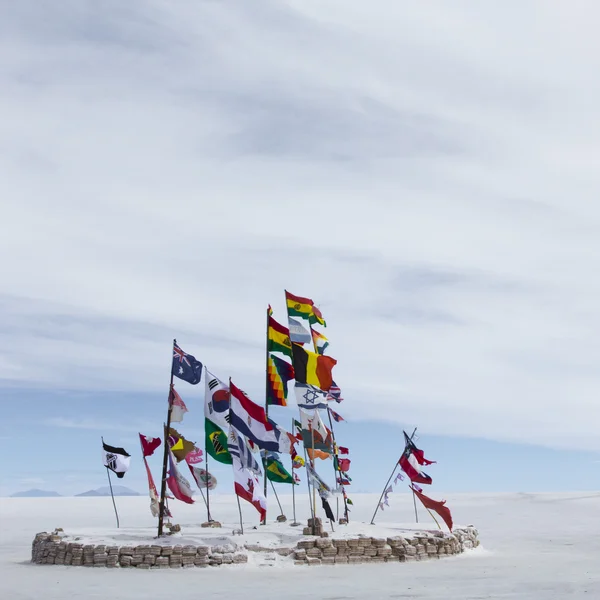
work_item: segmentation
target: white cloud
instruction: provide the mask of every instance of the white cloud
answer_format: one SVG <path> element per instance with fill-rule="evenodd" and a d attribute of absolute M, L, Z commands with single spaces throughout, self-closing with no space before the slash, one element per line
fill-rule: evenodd
<path fill-rule="evenodd" d="M 118 3 L 66 2 L 46 15 L 35 2 L 12 3 L 1 26 L 2 114 L 0 153 L 1 181 L 0 262 L 0 377 L 10 383 L 101 389 L 165 389 L 171 337 L 209 364 L 261 388 L 265 305 L 281 309 L 283 288 L 318 299 L 327 318 L 347 415 L 418 423 L 422 430 L 597 449 L 599 289 L 595 276 L 599 266 L 599 112 L 597 6 L 542 2 L 473 8 L 472 3 L 335 2 L 331 0 L 172 3 L 155 0 L 135 9 Z"/>

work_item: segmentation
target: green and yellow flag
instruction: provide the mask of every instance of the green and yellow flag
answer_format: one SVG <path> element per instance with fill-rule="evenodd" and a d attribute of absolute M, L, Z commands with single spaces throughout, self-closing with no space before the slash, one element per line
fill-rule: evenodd
<path fill-rule="evenodd" d="M 291 317 L 297 316 L 307 319 L 312 324 L 318 323 L 323 326 L 327 325 L 319 309 L 316 307 L 311 299 L 297 296 L 292 294 L 286 290 L 285 292 L 288 315 Z"/>
<path fill-rule="evenodd" d="M 271 452 L 266 454 L 266 467 L 265 471 L 268 479 L 275 483 L 279 483 L 294 484 L 294 480 L 292 476 L 283 466 L 276 453 Z"/>
<path fill-rule="evenodd" d="M 292 356 L 292 349 L 289 330 L 280 324 L 270 316 L 268 318 L 268 337 L 267 344 L 269 352 L 280 352 L 290 357 Z"/>
<path fill-rule="evenodd" d="M 208 418 L 205 418 L 205 425 L 206 447 L 207 453 L 216 460 L 224 464 L 232 464 L 232 459 L 228 449 L 228 441 L 227 436 L 221 428 Z"/>

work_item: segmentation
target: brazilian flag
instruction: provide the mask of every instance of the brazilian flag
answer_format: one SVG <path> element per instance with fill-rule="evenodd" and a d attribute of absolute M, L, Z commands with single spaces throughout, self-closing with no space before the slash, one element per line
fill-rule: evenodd
<path fill-rule="evenodd" d="M 216 460 L 224 464 L 232 464 L 232 458 L 228 450 L 228 441 L 227 436 L 221 428 L 208 418 L 205 418 L 206 449 L 209 455 Z"/>
<path fill-rule="evenodd" d="M 294 484 L 294 480 L 291 474 L 285 469 L 280 461 L 276 457 L 275 453 L 267 455 L 266 461 L 266 467 L 265 471 L 268 479 L 275 483 L 279 483 Z"/>

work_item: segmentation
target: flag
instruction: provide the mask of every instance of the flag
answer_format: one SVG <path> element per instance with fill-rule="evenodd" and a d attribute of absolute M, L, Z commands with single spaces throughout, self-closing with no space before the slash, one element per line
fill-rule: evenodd
<path fill-rule="evenodd" d="M 230 385 L 231 398 L 230 405 L 230 426 L 234 428 L 239 432 L 253 442 L 260 448 L 265 450 L 278 451 L 280 446 L 279 440 L 281 433 L 267 417 L 263 408 L 253 402 L 232 383 Z"/>
<path fill-rule="evenodd" d="M 258 463 L 250 450 L 244 437 L 237 432 L 232 426 L 229 431 L 228 444 L 228 451 L 232 458 L 240 462 L 244 468 L 249 469 L 257 475 L 261 475 L 262 471 Z"/>
<path fill-rule="evenodd" d="M 349 449 L 345 447 L 339 446 L 338 449 L 338 453 L 342 455 L 348 455 L 349 453 Z"/>
<path fill-rule="evenodd" d="M 294 369 L 290 364 L 270 353 L 267 360 L 267 405 L 287 406 L 288 384 L 289 380 L 294 379 Z"/>
<path fill-rule="evenodd" d="M 295 469 L 301 468 L 305 463 L 304 459 L 299 455 L 295 455 L 297 456 L 293 457 L 293 462 L 292 467 Z"/>
<path fill-rule="evenodd" d="M 172 385 L 171 387 L 169 399 L 171 410 L 171 422 L 182 422 L 184 415 L 188 410 L 185 404 L 178 393 Z"/>
<path fill-rule="evenodd" d="M 311 463 L 306 463 L 307 475 L 311 483 L 317 490 L 320 496 L 323 497 L 323 496 L 327 497 L 333 493 L 331 489 L 321 478 L 317 473 L 315 469 L 309 464 Z"/>
<path fill-rule="evenodd" d="M 143 454 L 144 457 L 151 456 L 154 452 L 161 444 L 161 438 L 154 438 L 149 436 L 145 436 L 140 433 L 139 432 L 139 436 Z"/>
<path fill-rule="evenodd" d="M 332 446 L 332 438 L 331 433 L 324 425 L 317 411 L 314 411 L 314 416 L 309 415 L 306 411 L 301 410 L 302 428 L 301 432 L 303 444 L 308 454 L 311 459 L 318 458 L 325 460 L 329 458 L 333 451 Z"/>
<path fill-rule="evenodd" d="M 194 449 L 186 455 L 185 460 L 188 465 L 192 465 L 199 464 L 203 462 L 203 451 L 195 446 Z"/>
<path fill-rule="evenodd" d="M 427 466 L 428 465 L 435 464 L 436 461 L 431 461 L 425 458 L 423 450 L 417 448 L 413 441 L 404 431 L 405 442 L 406 446 L 410 446 L 413 455 L 417 461 L 419 465 L 423 465 Z"/>
<path fill-rule="evenodd" d="M 414 452 L 416 448 L 406 433 L 404 433 L 406 445 L 403 453 L 399 460 L 399 463 L 402 469 L 413 483 L 432 484 L 432 478 L 421 470 L 419 460 Z"/>
<path fill-rule="evenodd" d="M 203 366 L 201 362 L 197 360 L 191 355 L 186 353 L 174 342 L 173 352 L 172 371 L 173 375 L 194 385 L 199 383 L 201 380 Z"/>
<path fill-rule="evenodd" d="M 338 458 L 338 462 L 339 470 L 345 472 L 349 471 L 351 462 L 350 459 L 344 458 Z"/>
<path fill-rule="evenodd" d="M 322 505 L 326 515 L 327 519 L 335 522 L 335 518 L 333 514 L 332 510 L 326 498 L 322 496 L 321 495 Z"/>
<path fill-rule="evenodd" d="M 130 455 L 123 448 L 110 446 L 102 441 L 103 445 L 103 462 L 104 466 L 114 472 L 118 478 L 123 478 L 130 465 Z"/>
<path fill-rule="evenodd" d="M 299 408 L 308 409 L 328 409 L 328 403 L 326 399 L 326 393 L 314 386 L 302 383 L 295 383 L 295 390 L 296 401 Z"/>
<path fill-rule="evenodd" d="M 282 325 L 278 323 L 275 319 L 270 316 L 268 317 L 267 340 L 267 350 L 270 352 L 280 352 L 292 358 L 292 349 L 290 337 L 290 331 Z"/>
<path fill-rule="evenodd" d="M 337 482 L 338 484 L 343 486 L 348 485 L 350 485 L 352 480 L 349 476 L 345 475 L 342 475 L 337 478 Z"/>
<path fill-rule="evenodd" d="M 319 309 L 314 306 L 312 299 L 296 296 L 287 291 L 285 291 L 288 316 L 291 317 L 297 316 L 307 319 L 312 324 L 318 323 L 326 327 L 326 323 Z"/>
<path fill-rule="evenodd" d="M 334 401 L 341 403 L 343 400 L 339 386 L 332 380 L 332 383 L 328 391 L 327 400 Z"/>
<path fill-rule="evenodd" d="M 168 440 L 170 449 L 177 460 L 178 463 L 184 460 L 189 453 L 195 451 L 196 447 L 194 443 L 187 440 L 176 430 L 170 427 Z"/>
<path fill-rule="evenodd" d="M 412 487 L 415 494 L 426 508 L 434 511 L 443 519 L 450 531 L 452 531 L 453 525 L 452 515 L 449 509 L 445 506 L 446 502 L 445 500 L 440 501 L 436 501 L 426 496 L 418 489 L 413 485 Z"/>
<path fill-rule="evenodd" d="M 273 452 L 267 452 L 265 455 L 265 472 L 268 479 L 272 482 L 279 483 L 294 484 L 294 479 L 290 473 L 286 470 L 280 460 L 279 456 Z"/>
<path fill-rule="evenodd" d="M 205 393 L 204 414 L 206 419 L 209 419 L 220 428 L 226 431 L 229 424 L 229 411 L 230 399 L 229 386 L 216 377 L 207 368 L 205 380 Z"/>
<path fill-rule="evenodd" d="M 314 347 L 315 347 L 318 354 L 323 355 L 325 351 L 325 349 L 329 346 L 329 342 L 327 338 L 321 333 L 315 330 L 311 326 L 311 333 Z"/>
<path fill-rule="evenodd" d="M 300 322 L 290 317 L 288 319 L 289 324 L 290 340 L 295 343 L 303 344 L 306 343 L 310 343 L 312 339 L 311 333 L 307 330 L 304 327 Z"/>
<path fill-rule="evenodd" d="M 330 408 L 329 410 L 332 417 L 337 423 L 345 421 L 345 419 L 340 415 L 336 412 L 334 411 Z"/>
<path fill-rule="evenodd" d="M 328 391 L 332 384 L 332 369 L 337 364 L 336 360 L 328 356 L 323 356 L 307 350 L 298 344 L 292 342 L 293 364 L 295 371 L 295 378 L 298 383 L 301 383 L 313 385 L 324 391 Z"/>
<path fill-rule="evenodd" d="M 205 439 L 206 449 L 209 455 L 216 460 L 224 464 L 232 464 L 232 460 L 227 447 L 228 441 L 227 436 L 221 428 L 209 419 L 205 419 Z"/>
<path fill-rule="evenodd" d="M 259 512 L 261 521 L 266 518 L 266 512 L 267 504 L 266 499 L 261 490 L 259 479 L 251 470 L 244 468 L 240 461 L 236 457 L 233 462 L 234 480 L 234 489 L 236 494 L 241 498 L 252 504 Z"/>
<path fill-rule="evenodd" d="M 209 472 L 204 469 L 199 468 L 188 464 L 191 473 L 199 489 L 207 489 L 207 488 L 211 490 L 215 488 L 217 484 L 216 479 Z"/>
<path fill-rule="evenodd" d="M 149 466 L 145 457 L 143 458 L 145 466 L 147 475 L 149 489 L 150 505 L 151 514 L 155 517 L 159 517 L 159 499 L 156 487 Z"/>
<path fill-rule="evenodd" d="M 166 482 L 169 488 L 175 498 L 181 501 L 189 504 L 193 504 L 192 491 L 190 484 L 179 472 L 173 458 L 173 453 L 169 450 L 169 465 Z"/>

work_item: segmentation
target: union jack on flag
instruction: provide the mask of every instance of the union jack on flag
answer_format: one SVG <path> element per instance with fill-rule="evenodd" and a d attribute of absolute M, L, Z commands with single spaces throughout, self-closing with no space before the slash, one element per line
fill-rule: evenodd
<path fill-rule="evenodd" d="M 332 384 L 328 392 L 326 399 L 330 401 L 335 401 L 340 403 L 344 400 L 341 396 L 341 390 L 334 381 Z"/>
<path fill-rule="evenodd" d="M 199 383 L 201 379 L 203 367 L 202 363 L 193 356 L 184 352 L 174 340 L 173 351 L 172 373 L 173 375 L 194 385 Z"/>

